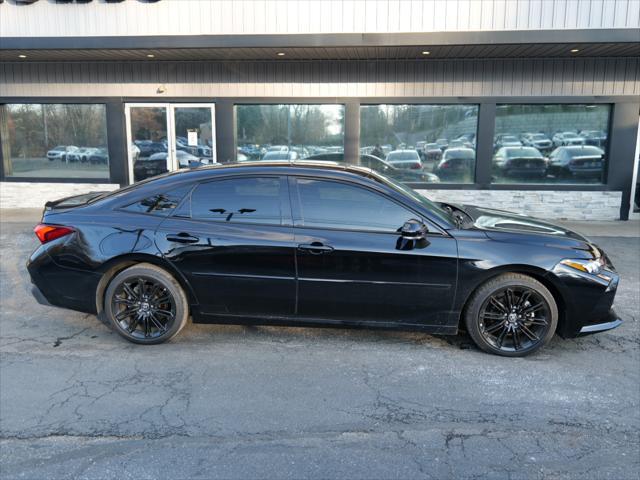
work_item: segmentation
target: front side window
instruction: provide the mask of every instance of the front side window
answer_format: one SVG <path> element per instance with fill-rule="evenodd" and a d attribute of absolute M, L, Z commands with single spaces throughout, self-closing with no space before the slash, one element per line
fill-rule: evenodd
<path fill-rule="evenodd" d="M 476 155 L 476 137 L 478 118 L 478 105 L 367 105 L 360 108 L 360 153 L 377 157 L 393 167 L 384 173 L 394 179 L 403 182 L 426 182 L 469 183 L 474 182 Z"/>
<path fill-rule="evenodd" d="M 494 154 L 492 162 L 492 183 L 590 184 L 602 184 L 605 180 L 610 112 L 610 105 L 560 104 L 537 104 L 533 105 L 513 104 L 497 105 L 494 144 Z"/>
<path fill-rule="evenodd" d="M 303 225 L 307 227 L 332 228 L 350 230 L 368 230 L 373 231 L 396 232 L 406 221 L 418 217 L 414 213 L 382 195 L 360 187 L 339 182 L 308 179 L 298 179 L 297 184 Z"/>
<path fill-rule="evenodd" d="M 344 149 L 344 106 L 332 104 L 319 105 L 301 104 L 282 104 L 278 105 L 235 105 L 236 118 L 237 160 L 296 160 L 326 153 L 342 153 Z"/>
<path fill-rule="evenodd" d="M 239 178 L 215 181 L 201 184 L 193 192 L 191 196 L 191 218 L 201 220 L 236 223 L 251 223 L 281 225 L 283 213 L 283 205 L 281 191 L 281 180 L 277 176 L 268 178 Z"/>
<path fill-rule="evenodd" d="M 109 154 L 107 149 L 106 108 L 104 104 L 0 104 L 0 134 L 2 138 L 3 168 L 4 176 L 16 178 L 56 178 L 109 179 Z"/>

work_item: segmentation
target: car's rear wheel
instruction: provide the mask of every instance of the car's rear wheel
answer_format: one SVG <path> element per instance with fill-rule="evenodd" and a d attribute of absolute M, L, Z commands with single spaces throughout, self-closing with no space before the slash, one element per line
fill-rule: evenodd
<path fill-rule="evenodd" d="M 556 302 L 552 294 L 543 284 L 531 277 L 523 274 L 510 273 L 501 275 L 488 281 L 479 287 L 469 300 L 465 312 L 465 324 L 470 335 L 476 344 L 485 351 L 499 355 L 513 357 L 525 356 L 539 349 L 550 341 L 556 330 L 558 319 L 558 311 Z"/>
<path fill-rule="evenodd" d="M 189 312 L 187 298 L 179 283 L 166 271 L 152 264 L 138 264 L 124 270 L 114 277 L 106 290 L 104 302 L 106 316 L 116 331 L 129 341 L 140 344 L 157 344 L 168 340 L 177 335 L 187 322 Z"/>

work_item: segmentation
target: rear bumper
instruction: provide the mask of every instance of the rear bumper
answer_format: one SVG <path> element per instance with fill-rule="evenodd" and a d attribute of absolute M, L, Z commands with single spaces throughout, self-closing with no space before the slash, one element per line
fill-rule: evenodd
<path fill-rule="evenodd" d="M 621 325 L 623 321 L 617 314 L 614 309 L 610 309 L 610 310 L 606 318 L 603 318 L 601 323 L 592 324 L 584 326 L 580 329 L 579 334 L 581 336 L 605 331 L 610 330 L 616 328 Z"/>
<path fill-rule="evenodd" d="M 32 285 L 31 293 L 38 303 L 45 306 L 54 306 L 47 299 L 42 292 L 36 285 Z"/>

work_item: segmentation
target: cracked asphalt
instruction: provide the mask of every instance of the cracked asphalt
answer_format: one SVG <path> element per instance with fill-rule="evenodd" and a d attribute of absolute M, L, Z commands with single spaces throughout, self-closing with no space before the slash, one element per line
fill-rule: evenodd
<path fill-rule="evenodd" d="M 40 306 L 32 298 L 24 262 L 37 243 L 31 224 L 19 221 L 0 224 L 0 478 L 135 478 L 360 478 L 639 479 L 640 470 L 640 238 L 593 237 L 610 255 L 623 277 L 615 307 L 627 322 L 612 332 L 571 340 L 554 339 L 549 347 L 527 359 L 500 358 L 479 352 L 466 336 L 441 337 L 412 333 L 355 330 L 189 325 L 176 340 L 168 344 L 144 348 L 127 343 L 93 316 Z"/>

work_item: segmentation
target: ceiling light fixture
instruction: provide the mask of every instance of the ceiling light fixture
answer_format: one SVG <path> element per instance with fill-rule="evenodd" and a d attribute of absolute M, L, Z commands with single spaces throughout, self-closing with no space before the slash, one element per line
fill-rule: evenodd
<path fill-rule="evenodd" d="M 580 50 L 576 48 L 572 49 L 569 51 L 572 53 L 578 53 Z"/>
<path fill-rule="evenodd" d="M 279 52 L 278 51 L 277 56 L 285 56 L 285 52 Z"/>
<path fill-rule="evenodd" d="M 150 58 L 155 58 L 155 55 L 153 54 L 147 54 L 147 57 Z"/>
<path fill-rule="evenodd" d="M 27 55 L 21 54 L 20 53 L 19 58 L 24 59 L 28 58 L 27 57 Z"/>
<path fill-rule="evenodd" d="M 431 52 L 429 51 L 422 51 L 422 54 L 425 55 L 430 55 Z"/>

